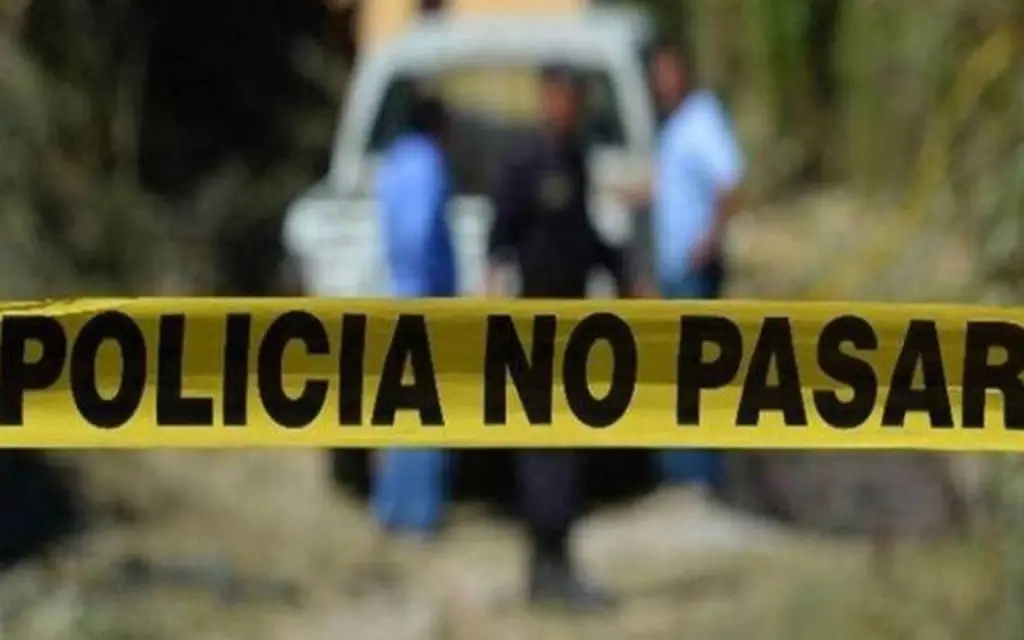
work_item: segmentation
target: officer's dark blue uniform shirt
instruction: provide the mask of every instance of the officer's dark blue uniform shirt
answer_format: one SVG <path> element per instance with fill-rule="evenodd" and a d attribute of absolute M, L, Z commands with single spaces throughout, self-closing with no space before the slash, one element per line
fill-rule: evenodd
<path fill-rule="evenodd" d="M 625 285 L 620 254 L 603 241 L 591 223 L 587 203 L 590 186 L 585 152 L 577 140 L 560 140 L 551 135 L 543 134 L 528 138 L 506 160 L 499 175 L 494 197 L 495 217 L 488 241 L 488 254 L 492 261 L 515 265 L 519 272 L 522 297 L 584 297 L 590 272 L 598 265 L 608 269 L 623 291 Z"/>

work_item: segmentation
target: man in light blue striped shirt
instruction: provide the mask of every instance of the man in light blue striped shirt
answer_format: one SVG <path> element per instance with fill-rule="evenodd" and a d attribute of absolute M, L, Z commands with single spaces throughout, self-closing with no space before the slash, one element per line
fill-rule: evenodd
<path fill-rule="evenodd" d="M 418 97 L 413 100 L 409 115 L 409 132 L 391 142 L 378 169 L 376 190 L 385 251 L 390 274 L 391 294 L 404 298 L 449 297 L 457 295 L 456 262 L 446 215 L 450 189 L 443 139 L 447 120 L 444 107 L 437 99 Z M 428 535 L 437 529 L 443 512 L 446 490 L 448 461 L 446 452 L 439 450 L 392 450 L 378 453 L 373 476 L 372 506 L 378 522 L 387 530 Z"/>

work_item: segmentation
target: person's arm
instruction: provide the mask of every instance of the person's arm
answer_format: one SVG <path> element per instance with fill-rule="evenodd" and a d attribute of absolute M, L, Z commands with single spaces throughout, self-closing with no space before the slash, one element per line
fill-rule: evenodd
<path fill-rule="evenodd" d="M 726 115 L 718 105 L 709 117 L 699 149 L 699 160 L 715 192 L 714 218 L 707 238 L 702 246 L 709 253 L 717 249 L 723 240 L 729 222 L 740 209 L 742 200 L 741 193 L 745 169 L 745 161 L 738 142 Z M 706 258 L 711 256 L 696 256 Z"/>
<path fill-rule="evenodd" d="M 637 288 L 631 280 L 624 251 L 607 243 L 602 239 L 598 238 L 598 262 L 600 266 L 607 270 L 615 282 L 617 294 L 620 298 L 632 297 L 634 289 Z"/>
<path fill-rule="evenodd" d="M 716 243 L 720 243 L 724 238 L 727 226 L 732 217 L 740 211 L 742 200 L 742 188 L 738 185 L 731 187 L 726 187 L 719 190 L 716 199 L 715 212 L 711 235 L 715 239 Z"/>
<path fill-rule="evenodd" d="M 523 174 L 526 167 L 516 159 L 510 159 L 502 164 L 493 198 L 494 210 L 494 217 L 488 236 L 485 293 L 490 296 L 498 296 L 507 294 L 504 286 L 506 271 L 515 260 L 520 238 L 525 202 Z"/>

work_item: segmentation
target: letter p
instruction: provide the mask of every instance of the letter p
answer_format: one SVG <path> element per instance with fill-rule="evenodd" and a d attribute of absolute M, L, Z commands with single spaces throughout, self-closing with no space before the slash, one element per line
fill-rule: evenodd
<path fill-rule="evenodd" d="M 48 388 L 57 381 L 63 368 L 67 350 L 67 338 L 60 323 L 52 317 L 44 316 L 14 315 L 0 318 L 0 426 L 22 426 L 24 421 L 25 392 L 29 390 L 40 390 Z M 26 361 L 27 345 L 30 340 L 38 342 L 41 347 L 41 355 L 33 362 Z"/>
<path fill-rule="evenodd" d="M 742 360 L 742 336 L 738 327 L 727 318 L 712 316 L 683 316 L 680 322 L 680 338 L 677 365 L 677 425 L 695 426 L 700 424 L 700 391 L 725 387 L 737 374 Z M 703 348 L 706 343 L 716 344 L 721 352 L 714 360 L 704 361 Z"/>

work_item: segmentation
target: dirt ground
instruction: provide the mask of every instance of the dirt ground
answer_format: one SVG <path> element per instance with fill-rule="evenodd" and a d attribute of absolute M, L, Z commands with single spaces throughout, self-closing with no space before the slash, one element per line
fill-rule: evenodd
<path fill-rule="evenodd" d="M 989 569 L 970 542 L 900 542 L 888 551 L 861 539 L 840 540 L 792 530 L 712 504 L 698 494 L 665 490 L 637 504 L 597 512 L 581 531 L 581 557 L 588 570 L 624 594 L 624 607 L 613 615 L 577 620 L 552 612 L 525 612 L 517 598 L 523 551 L 512 527 L 467 507 L 458 509 L 451 531 L 435 543 L 388 542 L 376 534 L 363 508 L 330 489 L 324 457 L 318 452 L 162 452 L 90 453 L 70 456 L 102 520 L 92 531 L 50 558 L 28 564 L 0 578 L 0 638 L 7 640 L 321 639 L 540 638 L 822 638 L 957 638 L 975 635 L 981 603 L 990 596 Z M 730 241 L 737 274 L 735 296 L 784 297 L 817 274 L 865 267 L 845 257 L 843 246 L 855 256 L 880 220 L 898 226 L 889 216 L 836 194 L 822 193 L 741 219 Z M 895 284 L 883 275 L 869 278 L 879 297 L 912 292 L 915 299 L 953 297 L 970 283 L 970 254 L 963 239 L 949 233 L 915 241 L 927 247 Z"/>
<path fill-rule="evenodd" d="M 46 561 L 19 569 L 0 583 L 3 637 L 19 640 L 166 638 L 228 639 L 343 638 L 393 639 L 472 638 L 818 638 L 821 629 L 831 629 L 833 638 L 956 638 L 985 594 L 987 567 L 958 545 L 906 543 L 882 558 L 867 541 L 829 539 L 779 526 L 716 506 L 698 494 L 681 490 L 663 491 L 639 503 L 598 513 L 585 524 L 579 538 L 581 561 L 593 575 L 612 585 L 625 599 L 621 612 L 588 620 L 523 610 L 517 596 L 522 575 L 520 541 L 508 524 L 487 519 L 467 508 L 459 511 L 450 534 L 435 544 L 387 542 L 375 535 L 361 508 L 327 491 L 319 455 L 307 452 L 211 453 L 156 452 L 135 454 L 89 454 L 88 467 L 109 471 L 93 488 L 129 501 L 142 500 L 149 513 L 139 522 L 107 525 Z M 196 568 L 192 576 L 146 579 L 125 570 L 123 560 L 134 555 Z M 921 626 L 939 613 L 946 623 Z M 134 484 L 135 492 L 124 491 L 122 482 Z"/>

